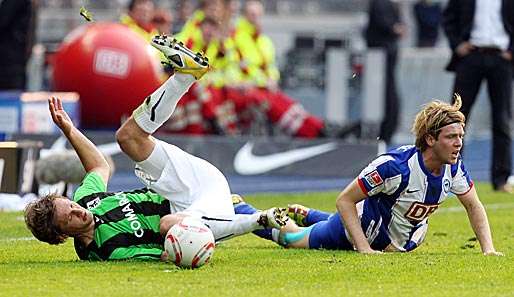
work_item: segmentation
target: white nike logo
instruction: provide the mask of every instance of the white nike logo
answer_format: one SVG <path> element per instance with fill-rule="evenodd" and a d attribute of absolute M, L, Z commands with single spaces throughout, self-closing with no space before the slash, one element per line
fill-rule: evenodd
<path fill-rule="evenodd" d="M 247 175 L 260 174 L 310 158 L 333 150 L 337 148 L 337 144 L 333 142 L 305 148 L 294 149 L 284 152 L 275 153 L 270 155 L 262 156 L 257 156 L 252 153 L 254 142 L 247 142 L 236 154 L 234 161 L 234 167 L 236 172 L 243 175 Z"/>

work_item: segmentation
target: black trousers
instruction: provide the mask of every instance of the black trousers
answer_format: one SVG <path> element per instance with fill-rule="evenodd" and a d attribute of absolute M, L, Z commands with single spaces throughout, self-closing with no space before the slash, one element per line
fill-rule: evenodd
<path fill-rule="evenodd" d="M 512 167 L 511 150 L 511 133 L 510 129 L 511 113 L 512 81 L 513 69 L 510 62 L 502 58 L 499 52 L 487 51 L 488 52 L 474 51 L 462 58 L 456 68 L 456 74 L 454 86 L 454 92 L 461 95 L 463 104 L 461 109 L 468 121 L 470 112 L 475 101 L 482 81 L 486 79 L 489 98 L 491 105 L 491 113 L 493 141 L 491 172 L 491 181 L 495 189 L 506 183 L 508 177 L 510 176 Z"/>
<path fill-rule="evenodd" d="M 398 126 L 400 111 L 400 101 L 397 89 L 396 78 L 396 70 L 398 51 L 396 46 L 392 46 L 384 48 L 386 54 L 385 93 L 384 115 L 381 124 L 379 137 L 387 143 L 389 143 Z"/>

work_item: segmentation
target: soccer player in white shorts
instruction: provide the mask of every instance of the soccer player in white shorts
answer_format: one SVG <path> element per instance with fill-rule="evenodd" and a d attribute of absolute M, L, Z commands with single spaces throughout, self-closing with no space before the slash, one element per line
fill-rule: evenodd
<path fill-rule="evenodd" d="M 171 115 L 180 99 L 196 81 L 209 71 L 208 60 L 199 53 L 193 53 L 181 43 L 166 36 L 155 36 L 151 44 L 165 54 L 176 73 L 149 96 L 142 103 L 116 133 L 116 138 L 123 152 L 136 162 L 135 173 L 142 180 L 144 184 L 169 200 L 172 214 L 161 218 L 161 233 L 165 233 L 173 225 L 179 222 L 186 216 L 192 216 L 202 219 L 211 229 L 217 240 L 223 239 L 255 230 L 256 219 L 247 216 L 235 215 L 232 203 L 230 188 L 225 177 L 216 167 L 204 160 L 189 154 L 174 145 L 155 139 L 152 135 Z M 256 217 L 261 226 L 279 226 L 284 224 L 287 219 L 286 209 L 272 208 L 262 213 L 260 217 Z"/>

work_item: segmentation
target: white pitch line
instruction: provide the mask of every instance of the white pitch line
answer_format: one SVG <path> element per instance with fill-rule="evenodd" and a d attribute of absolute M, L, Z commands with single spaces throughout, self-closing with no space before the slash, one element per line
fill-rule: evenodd
<path fill-rule="evenodd" d="M 0 242 L 6 242 L 23 241 L 28 241 L 35 240 L 35 238 L 33 237 L 18 237 L 14 238 L 8 238 L 0 239 Z"/>
<path fill-rule="evenodd" d="M 487 210 L 506 209 L 514 208 L 514 203 L 498 203 L 494 204 L 490 204 L 484 205 L 485 209 Z M 451 212 L 461 212 L 465 211 L 464 207 L 462 206 L 456 206 L 458 207 L 453 207 L 443 208 L 437 211 L 438 213 Z"/>

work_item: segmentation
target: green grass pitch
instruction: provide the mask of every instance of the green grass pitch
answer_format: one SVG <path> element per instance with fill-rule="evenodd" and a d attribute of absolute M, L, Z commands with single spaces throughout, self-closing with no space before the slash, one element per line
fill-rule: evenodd
<path fill-rule="evenodd" d="M 361 255 L 354 252 L 302 250 L 287 250 L 249 234 L 218 245 L 210 264 L 197 270 L 182 270 L 169 263 L 128 261 L 124 262 L 82 262 L 77 260 L 71 240 L 61 246 L 55 247 L 31 239 L 29 233 L 25 228 L 21 213 L 0 213 L 0 296 L 262 296 L 504 296 L 514 296 L 514 195 L 493 193 L 488 185 L 478 183 L 479 194 L 488 212 L 496 248 L 505 253 L 505 257 L 483 257 L 468 222 L 466 214 L 456 198 L 451 198 L 431 217 L 429 232 L 424 244 L 414 252 L 405 254 Z M 330 211 L 335 210 L 335 192 L 321 193 L 257 195 L 248 196 L 246 200 L 261 208 L 290 203 L 299 203 Z"/>

